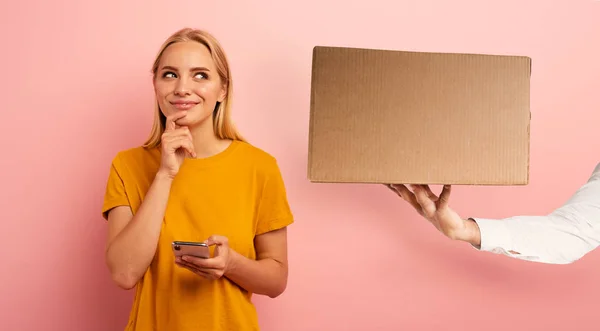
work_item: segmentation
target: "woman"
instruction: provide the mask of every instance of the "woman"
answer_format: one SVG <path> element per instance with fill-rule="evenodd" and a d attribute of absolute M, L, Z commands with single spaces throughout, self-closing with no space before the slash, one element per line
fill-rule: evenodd
<path fill-rule="evenodd" d="M 183 29 L 170 37 L 162 46 L 152 68 L 156 105 L 154 124 L 148 141 L 142 146 L 122 151 L 116 155 L 111 166 L 102 213 L 108 222 L 107 263 L 114 281 L 124 289 L 136 288 L 134 303 L 126 330 L 259 330 L 256 312 L 251 300 L 251 292 L 275 298 L 285 290 L 287 281 L 287 226 L 293 222 L 283 181 L 276 160 L 268 154 L 244 141 L 233 125 L 230 116 L 232 80 L 227 59 L 219 43 L 209 34 L 200 30 Z M 202 241 L 211 246 L 212 256 L 207 259 L 186 256 L 176 259 L 172 249 L 172 241 Z"/>
<path fill-rule="evenodd" d="M 580 259 L 600 245 L 600 162 L 595 168 L 586 182 L 581 185 L 563 205 L 546 215 L 516 216 L 500 220 L 481 218 L 463 218 L 448 206 L 451 186 L 444 186 L 438 198 L 427 185 L 412 185 L 412 191 L 404 185 L 395 184 L 387 186 L 406 201 L 448 238 L 469 243 L 481 250 L 501 254 L 518 259 L 551 264 L 568 264 Z"/>

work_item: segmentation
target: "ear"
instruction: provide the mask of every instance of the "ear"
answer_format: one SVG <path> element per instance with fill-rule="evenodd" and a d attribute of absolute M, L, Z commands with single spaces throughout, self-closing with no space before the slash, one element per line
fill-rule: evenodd
<path fill-rule="evenodd" d="M 223 85 L 218 97 L 217 101 L 222 103 L 227 95 L 227 85 Z"/>

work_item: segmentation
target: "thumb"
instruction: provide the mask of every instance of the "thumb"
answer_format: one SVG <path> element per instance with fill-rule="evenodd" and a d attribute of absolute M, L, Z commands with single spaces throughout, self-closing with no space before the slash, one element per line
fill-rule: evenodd
<path fill-rule="evenodd" d="M 227 243 L 227 238 L 217 235 L 213 235 L 206 240 L 205 243 L 210 246 L 215 245 L 219 246 L 226 245 Z"/>
<path fill-rule="evenodd" d="M 438 200 L 439 204 L 439 206 L 438 208 L 442 209 L 448 207 L 449 200 L 451 192 L 451 185 L 444 185 L 442 191 Z"/>

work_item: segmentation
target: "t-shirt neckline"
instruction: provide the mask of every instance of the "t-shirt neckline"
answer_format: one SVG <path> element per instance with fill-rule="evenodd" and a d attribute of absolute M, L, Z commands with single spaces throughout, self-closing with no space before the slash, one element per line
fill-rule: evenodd
<path fill-rule="evenodd" d="M 194 167 L 199 166 L 203 167 L 210 166 L 214 165 L 226 158 L 235 151 L 241 142 L 237 140 L 232 140 L 230 144 L 222 151 L 218 153 L 211 156 L 200 158 L 187 158 L 184 160 L 184 164 L 193 165 Z"/>

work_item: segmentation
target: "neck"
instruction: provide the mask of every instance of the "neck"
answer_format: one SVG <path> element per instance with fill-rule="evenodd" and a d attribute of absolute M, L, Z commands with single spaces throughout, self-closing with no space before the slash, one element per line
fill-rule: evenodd
<path fill-rule="evenodd" d="M 232 141 L 228 139 L 219 139 L 215 134 L 211 117 L 194 127 L 189 127 L 192 134 L 194 147 L 198 158 L 204 158 L 212 156 L 221 152 L 227 148 Z"/>

